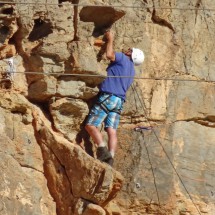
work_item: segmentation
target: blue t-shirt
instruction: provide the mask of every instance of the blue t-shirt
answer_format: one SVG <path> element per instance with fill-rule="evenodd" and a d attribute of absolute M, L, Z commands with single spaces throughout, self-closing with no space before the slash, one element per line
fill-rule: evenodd
<path fill-rule="evenodd" d="M 128 89 L 131 85 L 133 81 L 135 73 L 133 61 L 127 56 L 124 54 L 120 52 L 121 53 L 115 53 L 115 61 L 110 64 L 107 69 L 107 76 L 132 76 L 128 78 L 126 77 L 119 78 L 121 77 L 114 78 L 116 77 L 108 77 L 101 83 L 100 88 L 100 92 L 104 92 L 111 93 L 115 95 L 124 99 L 124 101 L 126 97 L 126 93 Z"/>

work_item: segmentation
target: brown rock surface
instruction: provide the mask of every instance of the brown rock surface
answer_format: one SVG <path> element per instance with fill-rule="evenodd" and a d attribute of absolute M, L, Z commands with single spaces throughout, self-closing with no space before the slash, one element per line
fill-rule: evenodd
<path fill-rule="evenodd" d="M 80 130 L 81 124 L 84 120 L 86 116 L 88 113 L 88 105 L 81 100 L 75 99 L 69 98 L 71 99 L 65 98 L 61 98 L 63 99 L 56 99 L 50 106 L 50 111 L 52 115 L 54 123 L 55 128 L 63 134 L 70 140 L 72 141 L 76 139 L 77 134 Z"/>
<path fill-rule="evenodd" d="M 55 207 L 57 207 L 57 214 L 73 214 L 76 200 L 81 198 L 99 205 L 104 205 L 114 197 L 122 185 L 123 178 L 120 173 L 116 172 L 111 167 L 101 163 L 85 153 L 82 148 L 67 140 L 61 135 L 53 131 L 50 123 L 39 109 L 27 101 L 22 95 L 11 93 L 1 94 L 0 101 L 1 107 L 0 111 L 1 125 L 1 146 L 0 150 L 2 162 L 1 163 L 1 168 L 3 172 L 2 178 L 5 182 L 1 188 L 1 197 L 3 198 L 2 207 L 5 213 L 9 213 L 26 214 L 32 213 L 39 214 L 55 214 Z M 96 211 L 100 214 L 105 211 L 100 206 L 88 206 L 86 210 L 85 214 L 89 214 L 91 210 Z M 17 206 L 13 208 L 11 206 L 17 202 Z M 53 201 L 50 194 L 53 196 L 55 203 Z M 11 199 L 8 202 L 7 198 Z M 46 184 L 48 184 L 49 191 Z"/>
<path fill-rule="evenodd" d="M 0 116 L 1 122 L 0 131 L 1 137 L 0 141 L 1 179 L 0 191 L 1 203 L 1 214 L 46 214 L 48 215 L 55 214 L 56 206 L 51 196 L 47 187 L 47 178 L 44 176 L 43 161 L 41 150 L 35 138 L 34 129 L 32 126 L 32 117 L 30 107 L 30 105 L 24 97 L 18 94 L 12 94 L 8 93 L 4 94 L 1 91 L 0 100 L 1 107 L 0 110 Z"/>

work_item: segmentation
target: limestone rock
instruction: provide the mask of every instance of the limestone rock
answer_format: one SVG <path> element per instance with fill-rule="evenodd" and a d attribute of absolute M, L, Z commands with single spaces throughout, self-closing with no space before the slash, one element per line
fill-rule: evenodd
<path fill-rule="evenodd" d="M 169 157 L 188 190 L 200 212 L 209 215 L 214 215 L 214 190 L 213 169 L 215 115 L 214 110 L 214 82 L 215 78 L 214 23 L 214 14 L 211 9 L 215 6 L 213 0 L 191 2 L 166 0 L 140 1 L 120 1 L 86 0 L 78 2 L 84 6 L 71 5 L 79 1 L 54 0 L 52 2 L 43 0 L 35 2 L 26 0 L 24 5 L 19 1 L 0 4 L 0 98 L 0 167 L 2 183 L 0 183 L 0 211 L 4 214 L 30 214 L 41 215 L 45 214 L 73 215 L 76 209 L 81 213 L 102 213 L 106 205 L 113 199 L 116 205 L 106 209 L 107 214 L 181 214 L 197 214 L 197 210 L 177 176 L 157 138 L 161 141 Z M 111 25 L 115 33 L 114 47 L 115 51 L 135 47 L 142 49 L 146 55 L 144 64 L 136 68 L 136 75 L 141 79 L 135 79 L 135 83 L 128 93 L 118 132 L 119 148 L 116 155 L 115 168 L 125 176 L 125 186 L 122 187 L 122 176 L 106 165 L 94 159 L 92 145 L 83 128 L 84 119 L 97 91 L 97 86 L 104 78 L 109 61 L 105 57 L 105 39 L 102 32 Z M 13 75 L 13 82 L 3 82 L 9 67 L 8 62 L 13 59 L 16 71 Z M 133 132 L 136 126 L 152 126 L 156 131 L 146 130 L 141 133 Z M 95 39 L 102 41 L 101 46 L 95 46 Z M 91 202 L 88 208 L 84 208 L 86 202 Z M 27 74 L 27 72 L 35 72 L 40 74 Z M 102 131 L 106 140 L 107 134 Z M 94 4 L 98 7 L 86 6 Z M 155 179 L 152 173 L 154 169 Z M 156 181 L 157 191 L 154 183 Z"/>
<path fill-rule="evenodd" d="M 1 121 L 0 130 L 0 157 L 1 163 L 0 167 L 1 171 L 1 175 L 0 196 L 1 200 L 0 207 L 3 214 L 39 214 L 51 215 L 56 214 L 56 206 L 47 188 L 47 181 L 45 176 L 44 176 L 43 161 L 41 150 L 35 138 L 32 124 L 32 118 L 30 121 L 31 112 L 28 108 L 31 106 L 24 97 L 18 94 L 1 94 L 0 99 L 0 117 Z M 29 118 L 28 123 L 23 118 Z"/>
<path fill-rule="evenodd" d="M 108 215 L 122 215 L 123 214 L 117 203 L 116 203 L 113 201 L 111 202 L 107 205 L 105 209 L 107 210 Z"/>
<path fill-rule="evenodd" d="M 215 110 L 213 107 L 213 105 L 215 101 L 214 96 L 215 88 L 213 84 L 205 83 L 196 83 L 192 82 L 194 83 L 184 83 L 178 84 L 177 91 L 173 91 L 172 89 L 169 95 L 168 106 L 168 110 L 169 116 L 171 119 L 174 114 L 176 120 L 202 119 L 205 120 L 211 121 L 211 126 L 213 126 L 213 120 L 210 119 L 210 116 L 214 116 L 215 114 Z M 171 102 L 173 97 L 176 99 L 177 103 L 172 104 L 174 103 Z"/>
<path fill-rule="evenodd" d="M 142 116 L 145 115 L 144 109 L 142 107 L 142 101 L 140 101 L 138 95 L 139 97 L 139 88 L 135 85 L 137 84 L 133 84 L 129 90 L 128 91 L 126 95 L 126 101 L 123 105 L 123 110 L 122 115 L 125 116 L 131 116 L 139 118 L 142 114 Z"/>
<path fill-rule="evenodd" d="M 29 7 L 25 10 L 26 5 L 20 8 L 16 8 L 20 16 L 20 21 L 22 24 L 22 29 L 19 30 L 16 36 L 19 49 L 19 51 L 27 63 L 25 66 L 29 70 L 34 72 L 57 73 L 61 73 L 68 69 L 67 62 L 70 58 L 71 54 L 67 48 L 67 43 L 73 39 L 73 33 L 74 31 L 72 19 L 73 15 L 73 10 L 65 4 L 59 8 L 57 4 L 59 2 L 54 0 L 48 8 L 43 5 L 46 1 L 41 1 L 39 5 L 34 5 L 34 7 Z M 28 75 L 29 82 L 34 82 L 42 78 L 41 75 Z"/>
<path fill-rule="evenodd" d="M 105 75 L 105 72 L 101 70 L 100 66 L 97 61 L 96 54 L 96 53 L 90 43 L 88 42 L 82 41 L 84 42 L 74 42 L 70 43 L 69 48 L 72 54 L 73 60 L 74 58 L 72 66 L 73 73 L 82 73 L 80 74 L 103 76 Z M 88 76 L 84 77 L 85 76 L 81 77 L 78 76 L 78 78 L 95 87 L 104 79 L 101 77 L 92 77 Z"/>
<path fill-rule="evenodd" d="M 14 7 L 10 5 L 4 5 L 0 7 L 0 44 L 0 48 L 1 50 L 5 48 L 9 51 L 9 49 L 11 53 L 9 54 L 13 54 L 14 50 L 14 46 L 10 45 L 9 42 L 9 41 L 17 31 L 18 30 L 18 26 L 16 18 L 17 18 L 16 14 L 15 13 Z M 1 54 L 5 52 L 4 50 Z M 10 57 L 12 56 L 8 56 L 6 57 Z M 3 58 L 3 55 L 2 56 Z"/>
<path fill-rule="evenodd" d="M 106 214 L 105 210 L 98 206 L 99 205 L 92 204 L 88 204 L 85 210 L 84 211 L 83 215 L 104 215 Z"/>
<path fill-rule="evenodd" d="M 81 197 L 97 204 L 101 204 L 105 202 L 108 198 L 112 199 L 119 190 L 121 186 L 122 181 L 122 177 L 114 172 L 109 166 L 109 168 L 105 165 L 101 165 L 101 163 L 97 162 L 83 151 L 82 149 L 72 145 L 68 142 L 64 141 L 62 143 L 61 138 L 56 138 L 58 140 L 50 139 L 52 134 L 48 133 L 46 129 L 40 129 L 41 136 L 40 136 L 42 142 L 43 139 L 42 137 L 44 134 L 44 138 L 46 138 L 46 144 L 52 149 L 57 156 L 61 163 L 65 166 L 68 178 L 71 184 L 72 192 L 75 197 Z M 51 141 L 58 141 L 58 146 L 56 143 L 51 145 Z M 68 159 L 74 161 L 72 162 L 68 162 Z M 100 184 L 97 182 L 101 180 Z M 49 139 L 47 139 L 47 134 Z M 100 178 L 100 180 L 97 179 Z"/>
<path fill-rule="evenodd" d="M 72 80 L 71 78 L 62 78 L 57 81 L 57 79 L 53 77 L 49 77 L 45 76 L 44 78 L 37 81 L 31 83 L 29 87 L 28 95 L 30 99 L 41 102 L 42 101 L 48 101 L 53 96 L 63 96 L 75 98 L 88 100 L 94 97 L 98 94 L 98 90 L 95 86 L 95 88 L 87 87 L 85 82 Z"/>
<path fill-rule="evenodd" d="M 3 138 L 1 141 L 1 145 L 2 149 L 6 150 L 7 149 L 9 153 L 10 151 L 14 159 L 19 162 L 19 164 L 25 167 L 30 167 L 41 172 L 43 172 L 43 161 L 41 152 L 40 148 L 35 140 L 34 131 L 31 124 L 32 122 L 32 118 L 28 125 L 26 124 L 24 120 L 24 116 L 27 116 L 27 114 L 23 116 L 19 113 L 20 114 L 10 114 L 6 112 L 2 109 L 0 109 L 0 113 L 2 121 L 2 125 L 1 130 L 6 133 L 6 134 L 13 142 L 8 145 L 7 145 L 3 142 Z M 20 127 L 24 127 L 23 132 L 24 133 L 20 133 Z M 31 159 L 28 158 L 31 157 Z"/>
<path fill-rule="evenodd" d="M 7 155 L 1 151 L 0 154 L 0 167 L 2 171 L 1 178 L 0 193 L 1 201 L 0 206 L 2 214 L 16 214 L 20 215 L 35 214 L 42 214 L 47 215 L 56 214 L 55 211 L 56 210 L 55 205 L 48 191 L 45 178 L 43 174 L 32 169 L 21 167 L 19 163 L 11 156 Z"/>
<path fill-rule="evenodd" d="M 114 198 L 116 194 L 121 188 L 123 179 L 120 173 L 117 172 L 107 165 L 101 163 L 88 155 L 78 146 L 66 140 L 63 136 L 58 134 L 53 131 L 50 123 L 38 108 L 33 106 L 21 95 L 8 93 L 1 96 L 0 103 L 1 107 L 0 112 L 0 118 L 2 122 L 0 129 L 1 135 L 1 144 L 0 151 L 2 160 L 1 163 L 7 187 L 2 187 L 3 209 L 6 213 L 9 209 L 18 215 L 20 208 L 23 208 L 22 212 L 26 214 L 30 213 L 41 214 L 55 214 L 55 205 L 51 201 L 50 192 L 57 204 L 57 214 L 73 214 L 74 206 L 76 199 L 83 198 L 96 204 L 102 205 Z M 89 205 L 84 213 L 89 214 L 91 210 L 98 214 L 105 214 L 101 206 Z M 23 116 L 33 113 L 33 118 L 32 123 L 28 124 L 27 126 L 23 124 Z M 10 171 L 10 175 L 5 169 L 5 164 L 10 170 L 14 165 L 17 171 Z M 16 198 L 18 202 L 17 207 L 10 208 Z M 49 191 L 47 189 L 44 174 L 47 176 Z M 11 173 L 16 175 L 16 181 L 11 181 L 12 177 Z M 10 193 L 17 193 L 13 199 Z M 35 179 L 38 184 L 32 183 Z M 11 200 L 8 203 L 7 197 Z M 40 142 L 40 148 L 37 143 Z M 7 137 L 2 134 L 6 133 Z"/>
<path fill-rule="evenodd" d="M 42 146 L 44 145 L 50 149 L 54 154 L 65 169 L 67 177 L 70 182 L 71 186 L 72 194 L 75 198 L 82 198 L 100 205 L 105 204 L 109 201 L 114 198 L 117 192 L 121 189 L 123 178 L 119 172 L 117 172 L 107 165 L 100 162 L 91 157 L 78 146 L 68 141 L 60 135 L 54 132 L 51 128 L 50 123 L 46 122 L 45 118 L 41 114 L 39 111 L 34 111 L 34 118 L 36 122 L 36 129 L 38 137 L 38 140 Z"/>
<path fill-rule="evenodd" d="M 184 208 L 193 211 L 194 214 L 198 212 L 188 196 L 178 177 L 173 179 L 173 175 L 176 174 L 170 162 L 175 166 L 177 172 L 184 183 L 189 193 L 198 207 L 202 204 L 199 195 L 207 201 L 211 201 L 212 196 L 209 192 L 210 188 L 215 186 L 213 180 L 210 180 L 210 170 L 205 167 L 208 166 L 213 165 L 213 154 L 215 149 L 212 143 L 214 141 L 213 128 L 203 126 L 194 122 L 184 122 L 182 121 L 171 124 L 168 126 L 154 128 L 156 133 L 168 156 L 169 156 L 170 161 L 168 160 L 161 146 L 151 130 L 145 131 L 144 136 L 138 133 L 135 133 L 130 130 L 125 131 L 121 130 L 119 138 L 123 137 L 127 139 L 128 142 L 123 141 L 121 147 L 123 146 L 129 154 L 120 151 L 119 149 L 118 167 L 122 165 L 122 161 L 126 164 L 123 169 L 128 172 L 129 176 L 127 182 L 129 192 L 133 193 L 139 200 L 143 201 L 141 198 L 143 192 L 145 193 L 144 202 L 148 198 L 147 202 L 153 201 L 150 207 L 154 213 L 157 209 L 158 197 L 161 202 L 168 202 L 169 206 L 164 209 L 167 211 L 169 210 L 168 214 L 174 214 L 173 204 L 177 206 L 179 211 L 182 210 L 175 200 L 180 198 L 180 202 L 184 204 Z M 155 193 L 152 198 L 151 194 L 153 189 L 155 191 L 155 185 L 153 182 L 153 176 L 151 168 L 154 169 L 155 178 L 159 196 Z M 137 211 L 144 210 L 144 207 L 136 204 L 133 208 L 139 208 Z M 134 142 L 138 145 L 132 146 L 131 142 Z M 168 144 L 173 140 L 174 138 L 173 145 Z M 206 180 L 209 185 L 203 185 Z M 147 155 L 146 146 L 148 150 L 149 156 Z M 204 152 L 207 147 L 209 151 Z M 205 153 L 207 154 L 207 160 L 205 157 Z M 126 198 L 122 194 L 122 199 Z M 213 211 L 213 206 L 209 209 Z M 135 163 L 131 164 L 134 159 Z M 187 165 L 187 169 L 183 167 Z M 198 183 L 194 183 L 194 181 L 198 181 Z M 149 162 L 149 157 L 151 161 L 151 163 Z M 145 167 L 144 171 L 141 170 Z M 124 194 L 127 192 L 125 189 Z"/>
<path fill-rule="evenodd" d="M 61 95 L 59 96 L 69 97 L 88 100 L 92 98 L 98 93 L 98 89 L 96 86 L 95 88 L 87 87 L 85 82 L 73 80 L 72 78 L 63 78 L 63 79 L 58 81 L 57 90 L 57 94 Z"/>
<path fill-rule="evenodd" d="M 53 77 L 47 77 L 47 76 L 42 79 L 37 81 L 29 86 L 28 97 L 33 100 L 40 101 L 45 101 L 47 100 L 56 94 L 56 92 L 57 80 Z"/>
<path fill-rule="evenodd" d="M 15 93 L 5 92 L 1 91 L 0 94 L 1 95 L 0 100 L 0 104 L 2 108 L 10 111 L 16 113 L 20 113 L 24 115 L 27 114 L 31 114 L 31 110 L 30 109 L 31 105 L 28 101 L 23 95 Z"/>
<path fill-rule="evenodd" d="M 67 137 L 68 139 L 73 141 L 76 137 L 77 134 L 80 130 L 80 126 L 83 122 L 89 111 L 88 108 L 87 104 L 81 100 L 70 98 L 61 98 L 63 99 L 58 99 L 50 105 L 50 111 L 52 115 L 54 123 L 55 128 Z"/>
<path fill-rule="evenodd" d="M 86 6 L 82 8 L 79 14 L 80 16 L 80 20 L 86 22 L 93 22 L 95 26 L 94 33 L 95 36 L 98 36 L 99 34 L 103 34 L 102 29 L 103 31 L 111 27 L 114 23 L 115 22 L 123 16 L 125 15 L 125 11 L 121 10 L 116 10 L 115 8 L 109 7 L 105 7 L 105 5 L 104 5 L 101 7 Z M 104 15 L 105 13 L 105 17 Z"/>
<path fill-rule="evenodd" d="M 57 62 L 66 61 L 70 56 L 70 54 L 68 50 L 67 49 L 67 41 L 68 43 L 71 39 L 72 38 L 66 35 L 63 35 L 59 33 L 54 33 L 52 34 L 51 34 L 46 38 L 43 41 L 43 46 L 39 46 L 37 49 L 37 53 L 40 55 L 45 56 L 50 56 L 54 58 Z"/>
<path fill-rule="evenodd" d="M 8 45 L 4 47 L 3 47 L 0 54 L 0 59 L 2 59 L 12 57 L 16 54 L 16 50 L 14 45 Z"/>
<path fill-rule="evenodd" d="M 86 200 L 79 199 L 76 204 L 74 214 L 79 215 L 106 215 L 106 214 L 105 210 L 101 207 L 99 206 L 86 201 Z"/>
<path fill-rule="evenodd" d="M 74 208 L 73 210 L 76 200 L 76 198 L 72 195 L 71 190 L 71 186 L 67 176 L 66 170 L 64 166 L 61 163 L 56 156 L 52 151 L 52 150 L 45 145 L 41 145 L 42 153 L 43 151 L 44 163 L 44 169 L 47 180 L 47 185 L 49 189 L 51 195 L 56 203 L 57 207 L 56 213 L 62 215 L 66 214 L 71 215 L 73 214 Z"/>

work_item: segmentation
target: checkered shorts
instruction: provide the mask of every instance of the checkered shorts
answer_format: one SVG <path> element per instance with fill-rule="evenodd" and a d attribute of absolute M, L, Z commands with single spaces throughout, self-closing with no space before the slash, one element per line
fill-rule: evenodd
<path fill-rule="evenodd" d="M 112 111 L 110 110 L 116 109 L 120 111 L 122 110 L 124 101 L 123 99 L 114 95 L 113 95 L 112 95 L 104 93 L 100 95 L 97 102 L 92 108 L 90 112 L 86 121 L 86 124 L 93 125 L 97 127 L 99 127 L 104 121 L 105 128 L 111 127 L 112 128 L 117 129 L 118 125 L 119 125 L 120 115 L 121 114 Z M 101 103 L 101 102 L 111 111 L 108 113 L 97 103 Z"/>

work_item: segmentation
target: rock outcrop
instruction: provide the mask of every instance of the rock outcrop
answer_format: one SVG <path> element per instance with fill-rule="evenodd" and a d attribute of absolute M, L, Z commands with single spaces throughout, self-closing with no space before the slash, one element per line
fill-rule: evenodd
<path fill-rule="evenodd" d="M 104 207 L 116 194 L 121 188 L 123 179 L 121 175 L 109 166 L 96 160 L 89 155 L 79 146 L 73 142 L 70 142 L 61 134 L 54 132 L 51 123 L 44 115 L 39 108 L 30 103 L 19 93 L 1 93 L 0 105 L 1 103 L 1 162 L 1 167 L 3 172 L 1 188 L 2 206 L 3 213 L 14 214 L 12 213 L 23 214 L 56 214 L 55 210 L 57 206 L 57 214 L 73 214 L 75 210 L 81 210 L 78 206 L 80 201 L 84 203 L 85 206 L 91 203 L 96 204 L 99 211 L 103 210 L 99 205 Z M 92 210 L 90 205 L 88 210 Z"/>

